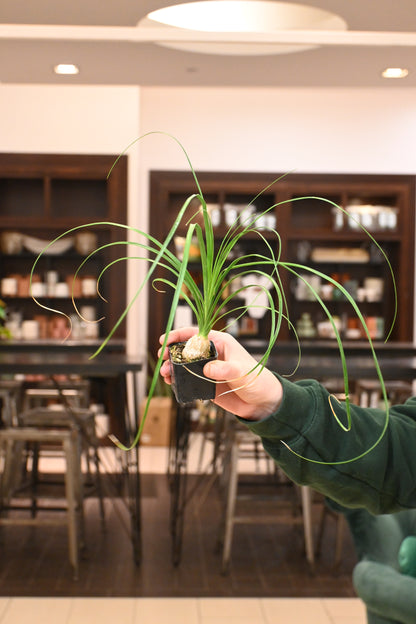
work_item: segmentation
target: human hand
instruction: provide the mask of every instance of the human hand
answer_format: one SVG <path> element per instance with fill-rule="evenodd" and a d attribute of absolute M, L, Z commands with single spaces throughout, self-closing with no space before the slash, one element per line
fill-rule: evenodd
<path fill-rule="evenodd" d="M 230 412 L 243 418 L 251 420 L 260 420 L 275 411 L 280 404 L 282 397 L 282 387 L 276 376 L 268 369 L 259 367 L 251 372 L 258 362 L 229 334 L 217 331 L 211 331 L 208 337 L 214 342 L 218 353 L 218 359 L 207 363 L 204 368 L 204 374 L 217 382 L 215 403 Z M 185 341 L 199 331 L 195 326 L 181 329 L 174 330 L 169 334 L 167 344 Z M 165 361 L 161 368 L 161 374 L 168 384 L 172 384 L 170 367 L 168 360 L 168 350 L 166 349 L 164 356 Z M 161 336 L 159 343 L 163 344 L 165 336 Z"/>

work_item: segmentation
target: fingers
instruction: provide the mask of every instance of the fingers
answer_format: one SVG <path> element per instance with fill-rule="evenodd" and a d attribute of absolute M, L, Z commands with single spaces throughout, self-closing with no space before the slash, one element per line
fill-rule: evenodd
<path fill-rule="evenodd" d="M 233 350 L 238 349 L 241 354 L 246 352 L 232 336 L 223 332 L 214 330 L 209 333 L 209 337 L 215 344 L 217 348 L 219 357 L 222 357 L 226 350 Z M 166 344 L 169 345 L 176 342 L 182 342 L 187 340 L 198 332 L 198 328 L 196 327 L 188 327 L 172 330 L 168 335 Z M 162 346 L 166 338 L 166 333 L 159 338 L 160 343 Z M 163 357 L 168 358 L 167 350 Z M 161 352 L 159 348 L 159 356 Z"/>
<path fill-rule="evenodd" d="M 183 342 L 187 340 L 198 332 L 198 327 L 187 327 L 178 329 L 172 330 L 167 337 L 166 344 L 169 345 L 176 342 Z M 170 384 L 172 383 L 171 374 L 171 370 L 169 362 L 167 361 L 169 357 L 168 349 L 166 348 L 163 355 L 165 360 L 161 367 L 160 372 L 166 383 Z M 164 343 L 166 338 L 166 333 L 159 338 L 160 345 Z M 161 355 L 162 347 L 158 351 L 158 358 Z M 219 334 L 219 332 L 211 332 L 215 335 Z"/>
<path fill-rule="evenodd" d="M 169 333 L 167 343 L 168 345 L 177 342 L 181 342 L 189 339 L 190 337 L 198 332 L 198 327 L 187 327 L 173 330 Z M 167 334 L 163 334 L 159 340 L 160 344 L 163 344 Z"/>
<path fill-rule="evenodd" d="M 165 360 L 161 367 L 160 372 L 160 373 L 169 384 L 171 382 L 167 380 L 169 379 L 170 381 L 171 372 L 170 365 L 169 361 Z"/>
<path fill-rule="evenodd" d="M 217 382 L 215 403 L 234 414 L 250 419 L 261 419 L 275 411 L 280 404 L 282 396 L 282 387 L 276 376 L 267 369 L 258 370 L 256 361 L 233 337 L 226 333 L 217 331 L 211 331 L 208 337 L 215 343 L 218 353 L 218 359 L 207 363 L 204 368 L 204 374 L 209 378 Z M 167 345 L 177 342 L 182 342 L 199 332 L 195 326 L 174 330 L 167 335 L 161 336 L 160 341 L 162 347 L 165 340 Z M 161 367 L 160 372 L 166 383 L 172 384 L 171 368 L 168 358 L 168 348 L 163 353 L 164 362 Z M 159 358 L 162 352 L 159 348 Z"/>
<path fill-rule="evenodd" d="M 204 367 L 204 374 L 208 377 L 216 381 L 228 381 L 240 378 L 244 373 L 241 368 L 238 362 L 228 361 L 214 360 L 208 363 Z"/>
<path fill-rule="evenodd" d="M 252 368 L 256 363 L 255 361 L 232 336 L 222 332 L 216 331 L 211 331 L 208 337 L 215 343 L 218 354 L 218 361 L 213 363 L 212 374 L 208 366 L 206 375 L 218 381 L 227 380 L 238 379 Z M 177 342 L 183 342 L 198 332 L 198 327 L 187 327 L 173 330 L 167 335 L 162 335 L 159 340 L 162 345 L 166 341 L 167 345 Z M 170 366 L 165 362 L 160 371 L 166 382 L 170 383 Z M 167 347 L 163 354 L 163 359 L 168 360 L 169 355 Z M 158 358 L 161 355 L 162 347 L 158 352 Z"/>
<path fill-rule="evenodd" d="M 171 331 L 168 335 L 166 344 L 169 345 L 178 342 L 182 342 L 188 340 L 190 337 L 198 332 L 198 327 L 188 327 L 186 328 L 176 329 Z M 162 346 L 166 338 L 166 334 L 162 334 L 159 339 L 159 342 Z M 163 356 L 165 360 L 168 359 L 168 351 L 166 348 Z M 158 357 L 160 357 L 162 348 L 158 349 Z"/>

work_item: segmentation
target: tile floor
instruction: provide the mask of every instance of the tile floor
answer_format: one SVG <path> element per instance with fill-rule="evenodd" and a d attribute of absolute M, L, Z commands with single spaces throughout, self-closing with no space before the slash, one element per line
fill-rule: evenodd
<path fill-rule="evenodd" d="M 113 624 L 117 622 L 128 624 L 207 624 L 365 624 L 366 620 L 364 608 L 359 600 L 353 599 L 266 599 L 242 598 L 238 599 L 218 598 L 179 598 L 175 599 L 129 598 L 0 598 L 0 624 L 18 624 L 29 621 L 33 624 L 90 624 L 95 621 L 104 624 Z"/>
<path fill-rule="evenodd" d="M 33 597 L 0 597 L 0 624 L 20 624 L 28 620 L 33 624 L 90 624 L 95 621 L 104 624 L 119 622 L 126 624 L 210 624 L 366 624 L 365 609 L 361 601 L 355 598 L 175 598 L 135 598 Z M 167 464 L 167 449 L 159 447 L 142 447 L 140 457 L 141 473 L 165 473 Z M 189 458 L 189 472 L 195 471 L 198 459 L 197 454 L 191 454 Z"/>

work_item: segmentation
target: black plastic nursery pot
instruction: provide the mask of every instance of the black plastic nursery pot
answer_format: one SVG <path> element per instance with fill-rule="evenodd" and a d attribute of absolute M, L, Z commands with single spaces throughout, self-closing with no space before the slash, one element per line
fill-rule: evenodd
<path fill-rule="evenodd" d="M 218 355 L 214 344 L 211 340 L 211 356 L 205 359 L 189 362 L 184 362 L 174 361 L 171 351 L 185 345 L 185 342 L 179 343 L 175 343 L 169 346 L 169 353 L 172 381 L 172 386 L 177 402 L 183 404 L 190 403 L 196 400 L 207 400 L 215 398 L 216 388 L 216 384 L 203 374 L 203 368 L 207 362 L 217 359 Z"/>

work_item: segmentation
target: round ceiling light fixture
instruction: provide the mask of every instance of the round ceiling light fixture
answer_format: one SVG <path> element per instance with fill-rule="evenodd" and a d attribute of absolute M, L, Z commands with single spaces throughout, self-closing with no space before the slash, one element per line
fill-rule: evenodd
<path fill-rule="evenodd" d="M 404 78 L 409 74 L 408 69 L 399 67 L 388 67 L 382 72 L 382 76 L 385 78 L 389 78 L 393 79 Z"/>
<path fill-rule="evenodd" d="M 212 32 L 271 33 L 282 30 L 347 30 L 347 24 L 343 18 L 329 11 L 301 4 L 280 1 L 260 0 L 202 0 L 174 5 L 153 11 L 139 21 L 138 27 L 152 27 L 180 29 L 197 32 Z M 181 50 L 210 54 L 246 55 L 250 56 L 255 55 L 284 54 L 306 50 L 319 47 L 311 44 L 260 43 L 177 41 L 159 41 L 159 45 Z"/>
<path fill-rule="evenodd" d="M 56 74 L 63 75 L 75 75 L 79 73 L 79 68 L 75 64 L 69 63 L 60 63 L 54 66 L 54 71 Z"/>

